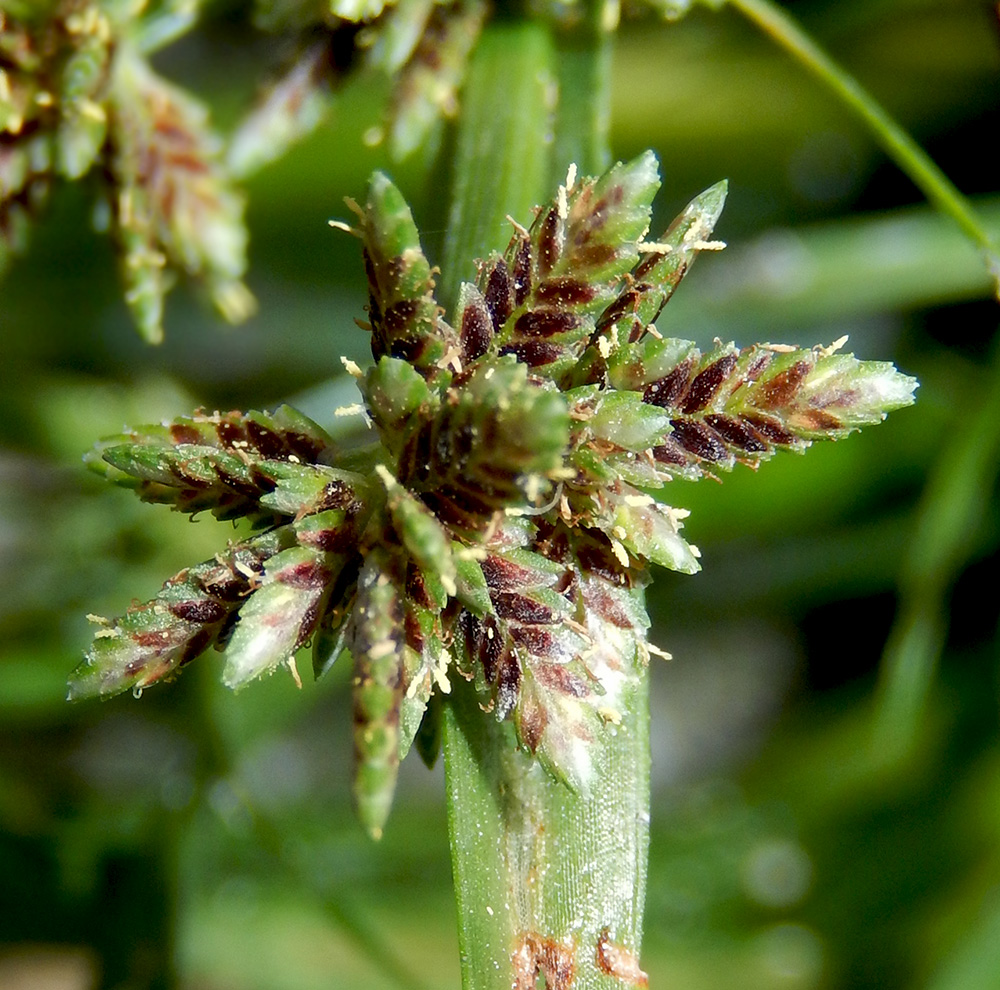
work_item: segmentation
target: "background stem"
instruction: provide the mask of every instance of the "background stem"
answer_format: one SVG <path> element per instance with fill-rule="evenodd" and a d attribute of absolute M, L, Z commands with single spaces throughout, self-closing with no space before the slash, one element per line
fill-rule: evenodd
<path fill-rule="evenodd" d="M 840 66 L 780 7 L 769 0 L 729 0 L 730 4 L 761 28 L 816 76 L 864 121 L 879 144 L 936 208 L 953 219 L 970 239 L 984 252 L 986 263 L 997 284 L 995 289 L 1000 296 L 1000 256 L 994 243 L 973 207 L 928 155 L 861 85 L 854 77 Z"/>

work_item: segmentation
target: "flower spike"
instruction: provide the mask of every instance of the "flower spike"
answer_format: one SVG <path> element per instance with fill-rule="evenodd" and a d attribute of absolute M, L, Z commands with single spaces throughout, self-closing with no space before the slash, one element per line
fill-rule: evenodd
<path fill-rule="evenodd" d="M 840 438 L 911 402 L 915 382 L 883 362 L 864 362 L 838 349 L 716 343 L 708 352 L 652 326 L 698 253 L 721 246 L 711 237 L 727 192 L 723 182 L 698 195 L 657 241 L 646 241 L 652 200 L 660 180 L 650 152 L 597 178 L 569 176 L 527 227 L 517 226 L 506 253 L 482 263 L 476 284 L 463 285 L 450 324 L 434 298 L 434 278 L 409 209 L 399 190 L 384 175 L 373 176 L 358 228 L 368 283 L 373 366 L 357 378 L 377 439 L 369 447 L 341 452 L 319 427 L 292 411 L 204 414 L 126 433 L 98 446 L 90 465 L 144 497 L 190 512 L 208 509 L 221 519 L 246 516 L 265 532 L 169 580 L 156 599 L 103 626 L 71 682 L 71 698 L 141 688 L 171 676 L 210 644 L 225 650 L 224 681 L 233 689 L 294 661 L 296 651 L 312 640 L 317 677 L 346 654 L 354 668 L 355 805 L 364 828 L 377 839 L 387 822 L 400 758 L 413 746 L 428 760 L 436 755 L 436 724 L 456 675 L 476 683 L 486 717 L 511 721 L 520 747 L 571 789 L 588 791 L 597 754 L 638 697 L 650 652 L 643 592 L 651 563 L 692 575 L 700 569 L 699 551 L 680 534 L 687 513 L 653 497 L 673 477 L 695 479 L 743 464 L 755 467 L 781 449 L 801 452 L 816 440 Z"/>

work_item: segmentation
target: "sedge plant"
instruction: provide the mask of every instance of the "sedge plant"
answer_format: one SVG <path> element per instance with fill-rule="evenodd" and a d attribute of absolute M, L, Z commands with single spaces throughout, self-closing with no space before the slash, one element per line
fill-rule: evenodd
<path fill-rule="evenodd" d="M 652 564 L 691 574 L 699 569 L 698 550 L 681 535 L 683 513 L 656 497 L 672 478 L 694 479 L 847 433 L 911 402 L 914 381 L 883 362 L 863 362 L 832 347 L 718 344 L 708 352 L 659 332 L 654 321 L 698 253 L 719 246 L 711 237 L 727 191 L 723 182 L 698 195 L 660 237 L 648 239 L 651 203 L 659 183 L 655 158 L 649 153 L 594 178 L 570 173 L 555 195 L 461 286 L 456 310 L 446 314 L 435 297 L 435 281 L 405 199 L 387 177 L 377 173 L 350 229 L 359 237 L 368 281 L 372 366 L 350 365 L 376 438 L 364 446 L 341 450 L 319 426 L 285 405 L 272 412 L 196 414 L 105 439 L 90 464 L 146 500 L 226 519 L 249 517 L 260 532 L 171 577 L 154 599 L 100 625 L 93 646 L 71 680 L 71 698 L 145 690 L 215 646 L 224 652 L 224 682 L 236 690 L 282 666 L 297 677 L 296 654 L 309 641 L 317 677 L 336 662 L 353 664 L 354 797 L 360 822 L 377 839 L 386 825 L 399 761 L 412 747 L 432 763 L 444 730 L 466 986 L 531 988 L 540 974 L 549 988 L 645 983 L 639 959 L 648 812 L 646 681 L 652 653 L 642 594 Z"/>
<path fill-rule="evenodd" d="M 652 152 L 607 167 L 608 6 L 571 3 L 544 18 L 489 25 L 483 5 L 355 5 L 261 4 L 261 22 L 300 31 L 313 42 L 233 141 L 226 165 L 199 109 L 153 74 L 144 57 L 178 32 L 184 5 L 52 4 L 45 11 L 8 0 L 5 55 L 10 140 L 0 225 L 10 247 L 53 172 L 73 179 L 100 165 L 133 315 L 148 340 L 160 339 L 163 296 L 175 272 L 200 278 L 221 310 L 235 320 L 253 307 L 242 281 L 241 200 L 229 184 L 322 120 L 321 95 L 336 82 L 330 39 L 354 31 L 363 58 L 398 76 L 388 140 L 399 153 L 413 150 L 460 94 L 441 271 L 431 266 L 404 195 L 380 172 L 340 227 L 359 239 L 369 301 L 370 367 L 348 362 L 371 433 L 343 443 L 291 407 L 245 412 L 201 411 L 104 439 L 87 461 L 110 481 L 181 512 L 249 521 L 253 533 L 169 578 L 156 597 L 98 625 L 92 646 L 70 680 L 71 699 L 145 691 L 213 648 L 223 652 L 225 684 L 236 690 L 281 668 L 299 680 L 297 659 L 308 646 L 317 678 L 337 664 L 353 666 L 354 799 L 360 823 L 376 840 L 387 827 L 399 761 L 413 748 L 430 764 L 444 753 L 464 984 L 466 990 L 645 986 L 640 959 L 648 828 L 648 675 L 655 654 L 642 592 L 656 566 L 694 575 L 700 568 L 698 549 L 681 535 L 685 513 L 662 498 L 671 480 L 695 480 L 848 434 L 911 402 L 915 382 L 885 362 L 859 360 L 837 343 L 806 349 L 768 342 L 698 347 L 671 334 L 666 303 L 698 255 L 724 246 L 713 236 L 728 190 L 722 181 L 700 193 L 662 233 L 649 230 L 659 166 Z M 920 173 L 939 203 L 971 231 L 976 221 L 933 168 Z M 769 4 L 733 4 L 763 21 Z M 668 2 L 662 12 L 675 17 L 687 6 Z"/>

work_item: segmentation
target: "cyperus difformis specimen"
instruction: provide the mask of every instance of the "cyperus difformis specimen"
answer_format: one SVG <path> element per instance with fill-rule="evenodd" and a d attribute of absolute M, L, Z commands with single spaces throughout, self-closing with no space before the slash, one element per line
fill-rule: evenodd
<path fill-rule="evenodd" d="M 411 215 L 399 191 L 382 174 L 374 177 L 355 232 L 363 242 L 374 365 L 365 373 L 353 368 L 379 440 L 344 454 L 318 426 L 286 407 L 268 413 L 201 414 L 105 440 L 90 461 L 111 480 L 136 489 L 141 498 L 227 519 L 247 515 L 263 532 L 170 579 L 155 599 L 102 626 L 70 685 L 71 698 L 146 688 L 213 646 L 225 652 L 224 682 L 235 689 L 293 659 L 310 639 L 317 676 L 345 653 L 355 665 L 356 801 L 364 827 L 378 837 L 388 814 L 398 761 L 416 740 L 425 758 L 434 759 L 434 732 L 419 732 L 432 693 L 448 694 L 453 676 L 475 679 L 491 717 L 513 720 L 520 745 L 573 788 L 587 789 L 594 750 L 619 721 L 648 656 L 642 589 L 649 561 L 691 574 L 699 568 L 697 550 L 680 535 L 683 514 L 649 495 L 674 477 L 694 478 L 742 463 L 755 465 L 779 449 L 803 450 L 813 439 L 838 438 L 911 402 L 915 382 L 885 363 L 863 362 L 830 348 L 716 345 L 709 353 L 659 333 L 652 324 L 699 251 L 720 246 L 709 239 L 726 195 L 722 182 L 697 197 L 655 243 L 645 240 L 658 179 L 655 158 L 650 152 L 593 180 L 572 175 L 527 230 L 517 226 L 505 254 L 480 263 L 476 282 L 463 285 L 454 319 L 446 323 Z"/>

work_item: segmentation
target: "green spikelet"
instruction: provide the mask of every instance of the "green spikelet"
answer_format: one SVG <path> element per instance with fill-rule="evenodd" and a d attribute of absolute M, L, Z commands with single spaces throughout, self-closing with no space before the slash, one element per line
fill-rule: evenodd
<path fill-rule="evenodd" d="M 207 111 L 193 97 L 157 76 L 137 52 L 124 45 L 117 51 L 110 98 L 112 155 L 111 168 L 119 193 L 115 199 L 117 231 L 125 251 L 122 269 L 126 285 L 126 297 L 142 335 L 154 342 L 162 338 L 160 315 L 164 295 L 169 286 L 165 269 L 179 270 L 202 281 L 223 317 L 237 323 L 252 313 L 256 304 L 241 280 L 246 264 L 246 231 L 242 221 L 243 201 L 231 185 L 219 159 L 221 145 L 207 124 Z"/>
<path fill-rule="evenodd" d="M 403 605 L 397 580 L 393 576 L 392 560 L 388 552 L 376 550 L 370 553 L 361 568 L 346 644 L 354 660 L 354 695 L 353 715 L 356 768 L 353 792 L 359 820 L 373 838 L 380 838 L 391 807 L 399 763 L 399 729 L 400 707 L 403 695 Z"/>
<path fill-rule="evenodd" d="M 97 695 L 110 696 L 130 689 L 139 692 L 155 682 L 168 677 L 209 648 L 223 640 L 246 595 L 263 574 L 266 563 L 295 541 L 291 527 L 284 527 L 236 545 L 212 559 L 180 572 L 166 582 L 154 600 L 132 607 L 123 617 L 110 621 L 94 618 L 100 627 L 84 661 L 74 670 L 69 683 L 69 699 L 76 700 Z"/>
<path fill-rule="evenodd" d="M 131 488 L 145 501 L 169 504 L 179 511 L 191 513 L 209 510 L 219 519 L 227 520 L 247 516 L 258 524 L 272 523 L 329 501 L 330 487 L 362 480 L 324 466 L 334 455 L 331 440 L 318 425 L 285 405 L 271 414 L 256 412 L 185 416 L 161 425 L 144 426 L 101 442 L 87 458 L 90 467 L 118 485 Z"/>
<path fill-rule="evenodd" d="M 429 381 L 437 381 L 457 350 L 457 336 L 444 321 L 434 297 L 434 282 L 429 264 L 421 248 L 418 233 L 409 208 L 396 186 L 384 174 L 376 173 L 370 182 L 367 203 L 361 215 L 360 235 L 364 245 L 364 257 L 369 289 L 369 316 L 372 334 L 371 347 L 376 361 L 386 355 L 406 360 Z"/>
<path fill-rule="evenodd" d="M 238 689 L 258 678 L 272 672 L 281 664 L 290 665 L 297 650 L 308 640 L 315 628 L 323 607 L 325 594 L 343 566 L 343 559 L 303 546 L 296 546 L 283 551 L 267 561 L 261 580 L 240 610 L 239 619 L 225 653 L 226 662 L 223 679 L 228 688 Z"/>

